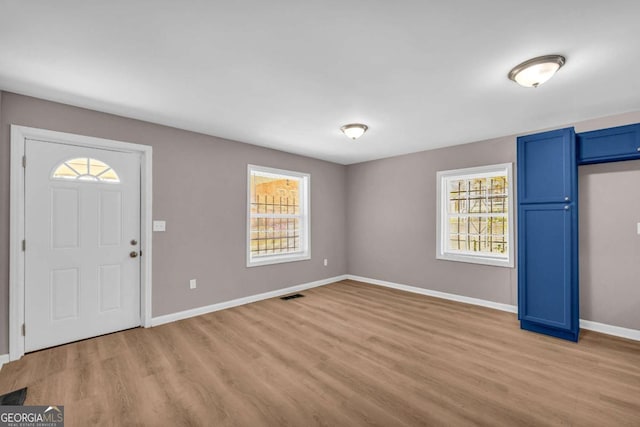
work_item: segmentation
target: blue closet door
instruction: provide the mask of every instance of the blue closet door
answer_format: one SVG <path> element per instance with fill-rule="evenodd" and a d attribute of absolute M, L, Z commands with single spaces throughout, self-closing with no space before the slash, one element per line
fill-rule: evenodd
<path fill-rule="evenodd" d="M 521 206 L 519 219 L 521 235 L 519 250 L 519 315 L 522 328 L 576 341 L 578 336 L 577 303 L 577 278 L 574 272 L 574 235 L 575 209 L 569 204 L 554 204 L 531 204 Z"/>
<path fill-rule="evenodd" d="M 517 156 L 518 176 L 518 197 L 519 203 L 542 203 L 571 201 L 577 175 L 575 133 L 573 128 L 568 128 L 531 135 L 518 138 Z"/>
<path fill-rule="evenodd" d="M 518 188 L 518 314 L 522 328 L 577 342 L 579 332 L 578 265 L 578 219 L 576 141 L 573 127 L 518 138 L 517 152 Z"/>

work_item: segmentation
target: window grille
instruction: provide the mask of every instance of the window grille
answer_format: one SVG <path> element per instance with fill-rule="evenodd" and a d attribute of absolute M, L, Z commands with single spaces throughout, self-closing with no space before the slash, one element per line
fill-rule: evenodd
<path fill-rule="evenodd" d="M 494 265 L 513 266 L 513 251 L 512 244 L 513 238 L 511 213 L 512 209 L 511 164 L 504 164 L 482 167 L 438 172 L 438 229 L 437 258 L 458 261 L 481 263 Z"/>
<path fill-rule="evenodd" d="M 296 252 L 300 251 L 300 211 L 299 200 L 295 198 L 263 194 L 265 195 L 255 194 L 255 198 L 251 205 L 252 216 L 251 221 L 251 252 L 255 255 L 278 254 Z"/>
<path fill-rule="evenodd" d="M 449 181 L 448 195 L 449 241 L 449 250 L 468 252 L 484 252 L 502 254 L 506 253 L 508 246 L 508 225 L 507 221 L 508 205 L 507 180 L 506 176 L 494 176 L 496 177 L 473 178 Z"/>
<path fill-rule="evenodd" d="M 248 266 L 267 264 L 305 259 L 310 258 L 309 243 L 309 213 L 308 209 L 309 191 L 309 175 L 300 173 L 249 165 L 248 196 Z"/>

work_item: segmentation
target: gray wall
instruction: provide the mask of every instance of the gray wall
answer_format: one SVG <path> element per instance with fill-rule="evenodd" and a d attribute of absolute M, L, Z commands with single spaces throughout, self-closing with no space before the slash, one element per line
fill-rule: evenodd
<path fill-rule="evenodd" d="M 640 160 L 583 166 L 579 167 L 580 203 L 580 304 L 582 318 L 640 330 L 640 237 L 637 233 L 637 223 L 640 223 L 640 191 L 637 186 L 640 181 Z"/>
<path fill-rule="evenodd" d="M 516 146 L 512 136 L 488 141 L 428 151 L 348 166 L 347 193 L 348 229 L 348 269 L 350 274 L 503 303 L 515 304 L 517 276 L 515 269 L 495 267 L 436 259 L 436 171 L 500 163 L 514 162 Z"/>
<path fill-rule="evenodd" d="M 9 176 L 10 124 L 14 124 L 144 144 L 153 146 L 154 196 L 153 210 L 154 218 L 167 220 L 167 232 L 154 234 L 153 271 L 153 317 L 335 276 L 346 274 L 346 167 L 332 163 L 111 115 L 4 92 L 1 99 L 0 141 L 0 354 L 8 353 Z M 247 163 L 311 173 L 311 252 L 312 260 L 250 268 L 245 268 L 246 200 Z M 188 282 L 192 278 L 198 279 L 198 289 L 189 291 Z M 323 258 L 328 258 L 328 267 L 323 266 Z"/>
<path fill-rule="evenodd" d="M 509 304 L 517 305 L 517 269 L 470 264 L 436 259 L 436 171 L 515 161 L 516 135 L 458 146 L 428 151 L 352 165 L 347 169 L 348 269 L 350 274 Z M 581 318 L 614 325 L 640 329 L 640 285 L 637 279 L 640 275 L 640 236 L 635 235 L 635 223 L 640 221 L 640 195 L 631 182 L 640 178 L 640 164 L 636 161 L 580 167 L 580 205 Z M 640 122 L 640 111 L 572 124 L 578 132 Z M 595 223 L 594 218 L 610 223 L 612 219 L 603 219 L 614 205 L 625 211 L 609 228 Z M 601 198 L 609 202 L 600 204 L 592 202 Z M 607 257 L 602 255 L 607 249 L 611 251 Z M 620 245 L 612 250 L 615 242 Z"/>

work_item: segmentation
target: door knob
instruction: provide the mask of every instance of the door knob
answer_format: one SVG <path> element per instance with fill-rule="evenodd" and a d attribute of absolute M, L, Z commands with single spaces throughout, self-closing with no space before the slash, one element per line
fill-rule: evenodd
<path fill-rule="evenodd" d="M 138 252 L 136 251 L 131 251 L 129 255 L 132 258 L 136 258 L 138 256 Z"/>
<path fill-rule="evenodd" d="M 138 241 L 137 243 L 137 240 L 133 239 L 130 241 L 130 244 L 134 246 L 137 245 Z"/>

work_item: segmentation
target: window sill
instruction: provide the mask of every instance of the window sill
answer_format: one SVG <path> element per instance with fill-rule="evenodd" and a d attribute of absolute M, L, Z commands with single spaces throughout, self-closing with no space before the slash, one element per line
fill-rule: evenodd
<path fill-rule="evenodd" d="M 284 263 L 307 260 L 311 259 L 310 253 L 306 252 L 307 253 L 298 253 L 285 255 L 281 255 L 267 256 L 257 257 L 253 259 L 247 259 L 246 267 L 254 267 L 261 266 Z"/>
<path fill-rule="evenodd" d="M 436 259 L 449 261 L 469 263 L 478 264 L 501 267 L 514 268 L 514 263 L 512 259 L 502 259 L 490 257 L 475 256 L 465 255 L 459 254 L 441 253 L 436 255 Z"/>

